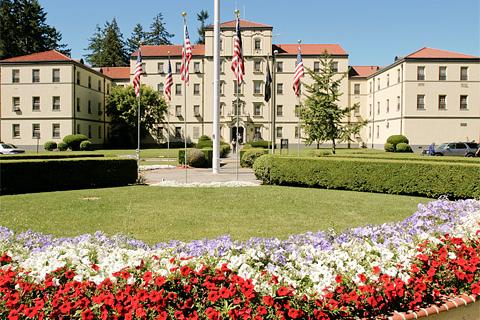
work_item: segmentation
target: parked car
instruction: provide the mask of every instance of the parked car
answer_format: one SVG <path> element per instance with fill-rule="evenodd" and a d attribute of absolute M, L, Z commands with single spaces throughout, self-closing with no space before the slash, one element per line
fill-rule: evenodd
<path fill-rule="evenodd" d="M 12 144 L 4 143 L 0 143 L 0 154 L 12 154 L 25 153 L 25 149 L 21 149 Z"/>
<path fill-rule="evenodd" d="M 453 143 L 443 143 L 435 149 L 435 156 L 457 156 L 474 157 L 476 152 L 479 147 L 478 143 L 472 142 L 457 142 Z"/>

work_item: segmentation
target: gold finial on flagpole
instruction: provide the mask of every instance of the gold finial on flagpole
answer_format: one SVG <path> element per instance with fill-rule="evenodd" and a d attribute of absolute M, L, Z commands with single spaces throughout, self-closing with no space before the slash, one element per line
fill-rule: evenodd
<path fill-rule="evenodd" d="M 186 23 L 186 18 L 187 14 L 184 10 L 181 14 L 183 18 L 185 23 Z"/>
<path fill-rule="evenodd" d="M 301 44 L 302 40 L 299 39 L 298 42 L 299 46 Z"/>
<path fill-rule="evenodd" d="M 240 18 L 240 11 L 241 10 L 237 9 L 234 11 L 236 18 Z"/>

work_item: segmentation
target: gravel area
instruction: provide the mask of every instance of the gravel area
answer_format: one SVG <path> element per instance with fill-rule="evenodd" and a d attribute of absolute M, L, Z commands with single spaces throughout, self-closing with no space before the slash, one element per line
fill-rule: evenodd
<path fill-rule="evenodd" d="M 140 165 L 139 167 L 139 171 L 147 171 L 151 170 L 166 169 L 172 169 L 176 168 L 176 166 L 170 165 Z"/>

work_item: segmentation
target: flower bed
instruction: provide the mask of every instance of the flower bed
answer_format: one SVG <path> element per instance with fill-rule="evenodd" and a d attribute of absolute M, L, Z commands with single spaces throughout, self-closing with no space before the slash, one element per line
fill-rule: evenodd
<path fill-rule="evenodd" d="M 0 252 L 4 253 L 0 261 L 0 318 L 23 318 L 60 317 L 94 319 L 227 319 L 340 319 L 385 318 L 397 311 L 419 310 L 432 304 L 440 304 L 450 297 L 460 294 L 480 294 L 480 242 L 478 234 L 480 218 L 480 202 L 472 200 L 453 202 L 439 200 L 420 207 L 416 213 L 402 222 L 351 229 L 339 234 L 330 231 L 291 236 L 287 240 L 253 238 L 245 242 L 234 241 L 227 236 L 212 240 L 201 240 L 188 243 L 173 241 L 152 246 L 121 236 L 108 237 L 101 233 L 73 238 L 56 238 L 31 232 L 16 234 L 5 228 L 0 228 Z"/>

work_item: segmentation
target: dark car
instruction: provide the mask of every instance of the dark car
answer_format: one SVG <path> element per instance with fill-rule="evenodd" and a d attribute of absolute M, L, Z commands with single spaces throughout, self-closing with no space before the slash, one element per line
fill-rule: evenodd
<path fill-rule="evenodd" d="M 435 149 L 435 156 L 457 156 L 474 157 L 479 147 L 478 143 L 472 142 L 457 142 L 453 143 L 442 143 L 439 147 Z"/>

